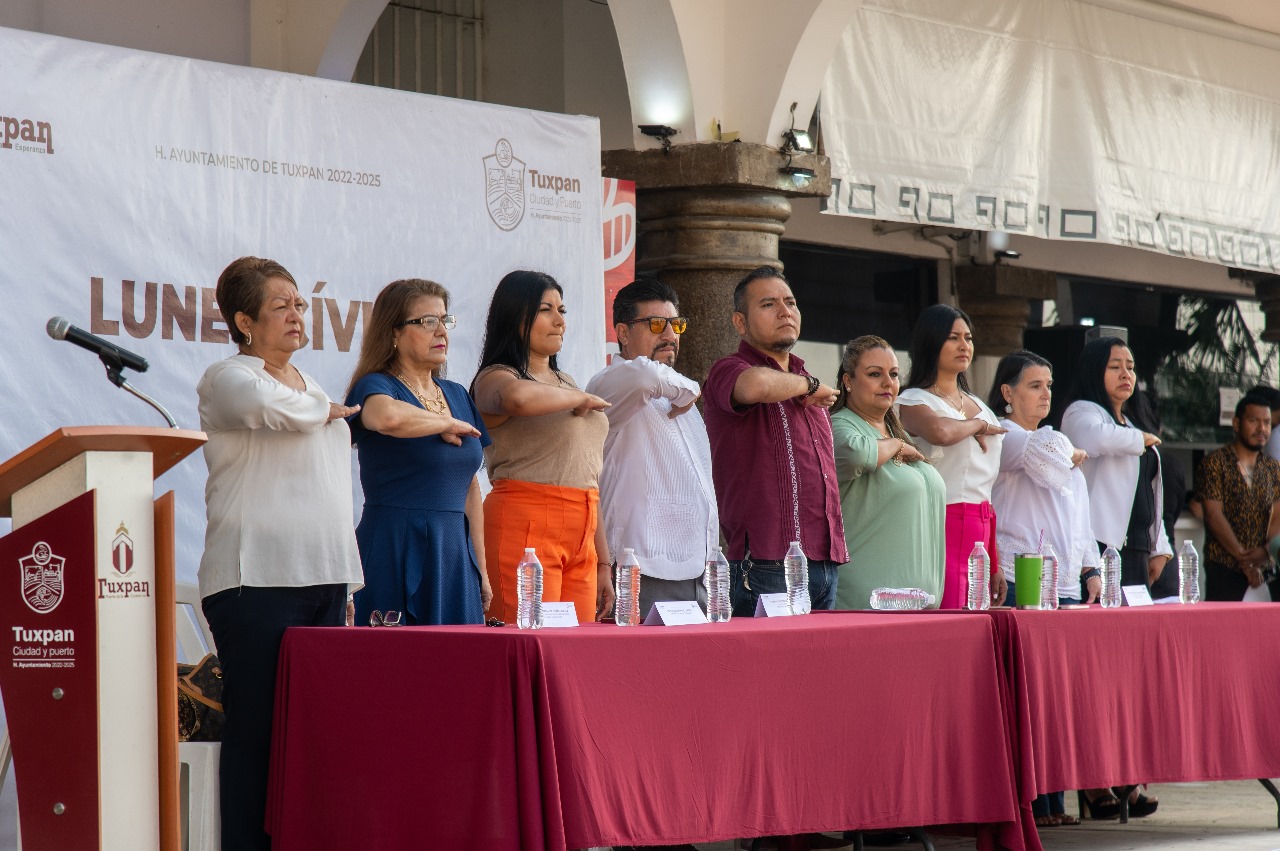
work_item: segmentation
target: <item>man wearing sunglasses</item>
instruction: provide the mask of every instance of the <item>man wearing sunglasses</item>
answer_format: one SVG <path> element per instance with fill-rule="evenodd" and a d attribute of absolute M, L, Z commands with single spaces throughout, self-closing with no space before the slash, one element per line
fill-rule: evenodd
<path fill-rule="evenodd" d="M 611 552 L 620 554 L 626 546 L 635 550 L 641 569 L 640 607 L 643 618 L 654 602 L 696 600 L 705 608 L 706 595 L 701 580 L 708 552 L 718 544 L 718 521 L 706 427 L 694 403 L 701 393 L 697 383 L 672 369 L 678 355 L 681 335 L 687 330 L 689 320 L 679 315 L 677 294 L 657 278 L 642 278 L 619 290 L 613 303 L 613 321 L 621 355 L 589 381 L 585 391 L 611 403 L 604 411 L 609 420 L 600 484 L 600 510 Z"/>

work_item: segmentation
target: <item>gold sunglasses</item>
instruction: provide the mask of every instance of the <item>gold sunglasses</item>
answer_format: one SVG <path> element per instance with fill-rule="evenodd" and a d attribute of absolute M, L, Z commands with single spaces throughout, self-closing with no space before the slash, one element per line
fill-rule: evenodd
<path fill-rule="evenodd" d="M 681 335 L 686 331 L 689 321 L 687 317 L 672 317 L 650 316 L 631 320 L 625 323 L 627 325 L 647 322 L 650 331 L 655 334 L 661 333 L 669 323 L 675 334 Z"/>

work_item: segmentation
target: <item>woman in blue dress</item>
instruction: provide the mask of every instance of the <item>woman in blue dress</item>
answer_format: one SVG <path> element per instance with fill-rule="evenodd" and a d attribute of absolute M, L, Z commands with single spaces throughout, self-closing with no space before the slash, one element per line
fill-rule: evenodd
<path fill-rule="evenodd" d="M 388 284 L 377 297 L 346 398 L 363 407 L 350 420 L 353 441 L 357 449 L 365 504 L 356 535 L 365 570 L 365 587 L 355 594 L 356 624 L 368 624 L 371 611 L 402 611 L 405 624 L 481 624 L 491 596 L 484 562 L 482 501 L 476 476 L 482 462 L 482 447 L 491 442 L 466 388 L 440 377 L 448 356 L 449 333 L 457 321 L 448 313 L 449 295 L 443 285 L 420 279 L 407 279 Z"/>

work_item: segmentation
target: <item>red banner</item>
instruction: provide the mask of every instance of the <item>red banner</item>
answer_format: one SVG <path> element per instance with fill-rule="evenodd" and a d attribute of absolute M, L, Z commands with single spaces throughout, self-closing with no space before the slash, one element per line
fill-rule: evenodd
<path fill-rule="evenodd" d="M 635 277 L 636 219 L 636 189 L 633 181 L 604 178 L 602 182 L 603 197 L 602 212 L 604 268 L 606 350 L 610 356 L 617 351 L 617 343 L 612 321 L 612 309 L 614 297 L 617 291 L 632 281 Z"/>
<path fill-rule="evenodd" d="M 23 849 L 30 851 L 61 851 L 100 848 L 96 582 L 94 538 L 95 494 L 91 490 L 0 539 L 0 623 L 11 644 L 11 662 L 0 664 L 0 688 L 11 739 Z"/>

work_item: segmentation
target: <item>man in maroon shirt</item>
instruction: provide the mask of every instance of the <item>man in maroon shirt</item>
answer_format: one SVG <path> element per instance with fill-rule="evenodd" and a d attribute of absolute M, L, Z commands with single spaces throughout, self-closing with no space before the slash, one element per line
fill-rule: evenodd
<path fill-rule="evenodd" d="M 738 351 L 713 363 L 703 389 L 705 419 L 711 446 L 713 477 L 731 570 L 731 595 L 734 616 L 752 616 L 760 593 L 786 592 L 782 562 L 791 541 L 798 541 L 809 561 L 810 596 L 813 609 L 831 609 L 834 605 L 838 566 L 847 560 L 828 409 L 834 404 L 838 391 L 805 372 L 802 359 L 790 354 L 800 335 L 801 314 L 783 273 L 766 265 L 749 273 L 735 288 L 732 320 L 741 340 Z"/>

